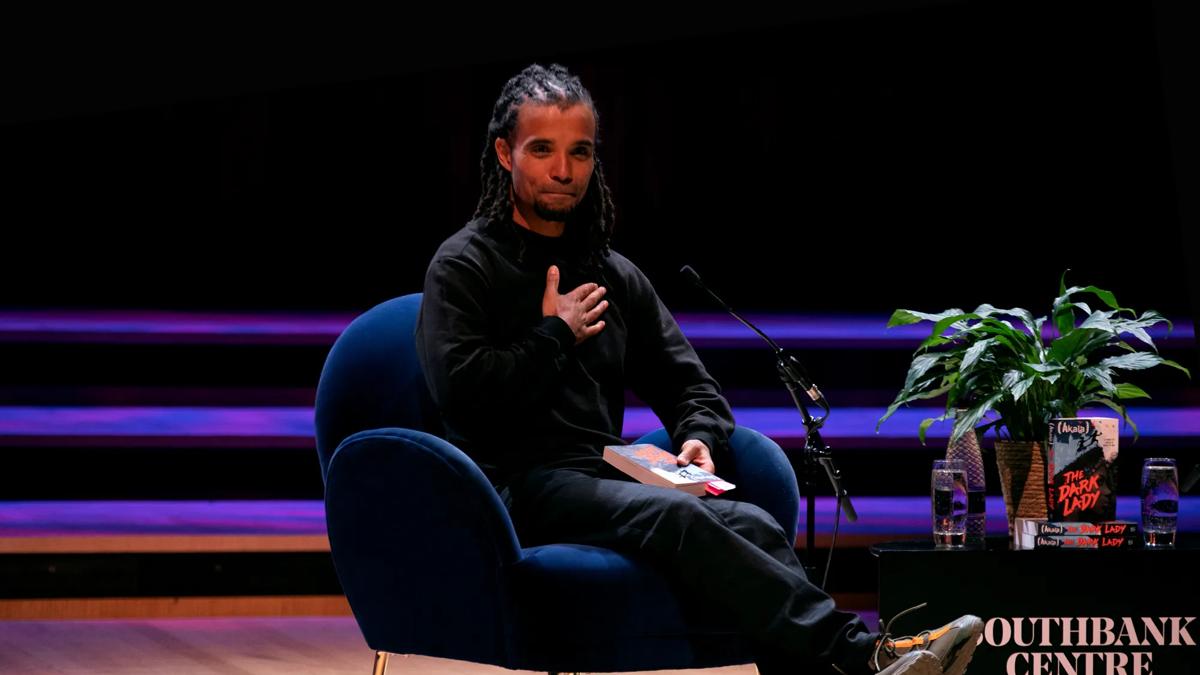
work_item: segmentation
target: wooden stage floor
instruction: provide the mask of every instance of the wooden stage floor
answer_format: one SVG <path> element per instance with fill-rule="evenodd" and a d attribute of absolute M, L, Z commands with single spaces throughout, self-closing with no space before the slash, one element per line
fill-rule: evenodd
<path fill-rule="evenodd" d="M 365 644 L 353 619 L 347 617 L 267 618 L 70 621 L 0 621 L 0 673 L 7 675 L 256 675 L 370 675 L 374 654 Z M 432 675 L 496 675 L 521 672 L 451 660 L 395 656 L 389 662 L 388 673 Z M 756 675 L 755 667 L 751 665 L 696 671 L 652 671 L 657 675 L 701 673 L 708 675 Z"/>

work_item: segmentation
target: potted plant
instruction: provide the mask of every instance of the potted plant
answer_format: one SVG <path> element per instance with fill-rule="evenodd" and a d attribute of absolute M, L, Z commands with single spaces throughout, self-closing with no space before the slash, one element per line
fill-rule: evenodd
<path fill-rule="evenodd" d="M 951 444 L 970 431 L 981 435 L 991 427 L 996 435 L 997 460 L 1010 528 L 1015 517 L 1046 517 L 1044 445 L 1051 417 L 1073 417 L 1085 406 L 1103 405 L 1117 412 L 1134 431 L 1136 442 L 1138 431 L 1128 413 L 1125 401 L 1150 396 L 1135 384 L 1117 381 L 1126 372 L 1166 365 L 1190 374 L 1186 367 L 1160 356 L 1147 329 L 1162 322 L 1171 330 L 1171 322 L 1153 310 L 1140 314 L 1120 306 L 1112 293 L 1094 286 L 1065 287 L 1065 271 L 1050 316 L 1036 318 L 1024 308 L 997 309 L 987 303 L 968 313 L 956 308 L 933 314 L 901 309 L 894 312 L 887 327 L 931 321 L 932 331 L 915 352 L 902 389 L 877 424 L 876 430 L 902 405 L 946 395 L 945 413 L 922 421 L 918 434 L 923 444 L 928 427 L 937 421 L 954 420 Z M 1094 308 L 1083 300 L 1095 298 L 1102 305 Z"/>

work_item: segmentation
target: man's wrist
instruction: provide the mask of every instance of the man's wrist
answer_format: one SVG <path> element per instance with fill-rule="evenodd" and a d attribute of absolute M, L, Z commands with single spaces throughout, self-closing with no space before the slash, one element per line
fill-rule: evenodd
<path fill-rule="evenodd" d="M 556 315 L 544 316 L 539 326 L 546 334 L 553 338 L 559 343 L 562 352 L 567 352 L 575 343 L 575 334 L 571 328 L 564 319 Z"/>

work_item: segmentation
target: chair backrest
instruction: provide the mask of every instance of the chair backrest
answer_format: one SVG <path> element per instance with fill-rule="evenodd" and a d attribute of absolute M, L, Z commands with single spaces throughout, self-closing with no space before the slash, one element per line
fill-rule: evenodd
<path fill-rule="evenodd" d="M 415 329 L 422 293 L 414 293 L 383 302 L 359 316 L 344 330 L 331 349 L 321 374 L 315 404 L 316 442 L 323 478 L 327 477 L 330 460 L 334 451 L 346 437 L 363 430 L 390 427 L 416 429 L 440 436 L 444 433 L 436 405 L 430 395 L 416 354 Z"/>

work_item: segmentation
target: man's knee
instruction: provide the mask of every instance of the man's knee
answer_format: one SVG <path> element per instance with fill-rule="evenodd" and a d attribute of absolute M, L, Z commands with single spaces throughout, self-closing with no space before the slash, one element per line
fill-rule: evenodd
<path fill-rule="evenodd" d="M 637 526 L 646 531 L 651 531 L 670 536 L 679 536 L 692 527 L 719 526 L 723 523 L 723 519 L 706 508 L 702 500 L 692 495 L 674 490 L 664 490 L 660 488 L 656 490 L 653 498 L 648 500 L 641 505 Z"/>
<path fill-rule="evenodd" d="M 750 538 L 757 540 L 763 540 L 771 538 L 778 538 L 787 539 L 787 533 L 772 514 L 754 503 L 730 500 L 717 500 L 709 503 L 714 507 L 723 511 L 727 523 L 735 529 L 748 534 L 753 533 L 758 535 Z"/>

